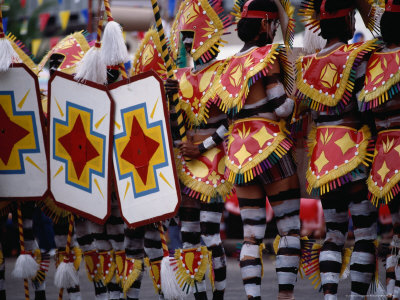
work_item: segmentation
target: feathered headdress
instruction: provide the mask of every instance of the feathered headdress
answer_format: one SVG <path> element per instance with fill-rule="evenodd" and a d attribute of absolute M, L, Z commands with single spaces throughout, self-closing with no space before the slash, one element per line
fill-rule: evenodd
<path fill-rule="evenodd" d="M 231 18 L 224 11 L 221 0 L 184 0 L 181 4 L 177 15 L 171 29 L 171 46 L 172 56 L 175 61 L 177 59 L 181 32 L 194 32 L 191 55 L 195 61 L 199 60 L 204 63 L 210 60 L 219 51 L 219 47 L 223 46 L 223 43 L 227 43 L 221 37 L 228 32 L 226 30 L 231 24 Z"/>
<path fill-rule="evenodd" d="M 303 0 L 299 11 L 299 15 L 303 17 L 302 21 L 310 30 L 317 31 L 320 29 L 320 20 L 327 19 L 338 18 L 346 16 L 348 13 L 356 8 L 358 9 L 361 15 L 366 27 L 372 32 L 379 32 L 379 17 L 381 14 L 381 8 L 382 0 L 355 0 L 353 5 L 351 5 L 347 8 L 339 9 L 334 12 L 328 12 L 325 10 L 325 6 L 328 1 L 336 1 L 334 0 L 322 0 L 322 2 L 315 0 Z M 318 4 L 321 7 L 317 7 Z"/>
<path fill-rule="evenodd" d="M 295 9 L 289 0 L 273 0 L 278 8 L 278 12 L 270 12 L 249 10 L 249 5 L 253 0 L 245 1 L 247 0 L 236 0 L 233 8 L 234 12 L 232 13 L 236 18 L 237 23 L 241 18 L 258 18 L 279 19 L 281 26 L 282 33 L 284 40 L 284 44 L 291 49 L 293 45 L 295 24 L 294 15 Z"/>

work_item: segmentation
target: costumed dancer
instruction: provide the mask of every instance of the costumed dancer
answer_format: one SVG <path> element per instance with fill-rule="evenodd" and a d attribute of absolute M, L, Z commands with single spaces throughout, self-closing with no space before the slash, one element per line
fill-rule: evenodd
<path fill-rule="evenodd" d="M 117 299 L 124 298 L 122 289 L 123 283 L 123 274 L 126 269 L 126 265 L 124 247 L 124 226 L 115 192 L 115 188 L 112 186 L 111 201 L 111 214 L 104 226 L 83 218 L 76 219 L 76 234 L 78 243 L 83 252 L 87 274 L 89 279 L 94 285 L 96 299 Z M 75 79 L 82 81 L 89 80 L 103 84 L 111 84 L 119 79 L 121 74 L 126 74 L 125 69 L 119 66 L 128 60 L 128 53 L 124 42 L 120 25 L 112 19 L 110 7 L 108 1 L 104 1 L 104 5 L 107 16 L 107 23 L 102 37 L 103 21 L 100 13 L 97 31 L 97 38 L 95 44 L 86 54 L 78 65 Z"/>
<path fill-rule="evenodd" d="M 224 136 L 228 130 L 227 117 L 216 105 L 212 104 L 210 90 L 214 78 L 218 68 L 222 65 L 223 61 L 216 60 L 223 42 L 222 37 L 231 22 L 229 16 L 225 15 L 222 5 L 222 1 L 188 0 L 182 2 L 178 13 L 171 30 L 171 46 L 172 56 L 176 61 L 181 43 L 189 55 L 193 58 L 194 68 L 183 68 L 176 71 L 176 80 L 168 79 L 166 85 L 166 92 L 170 96 L 178 91 L 179 99 L 185 122 L 187 141 L 175 142 L 179 145 L 175 151 L 178 176 L 181 184 L 182 200 L 179 215 L 181 226 L 183 249 L 177 249 L 175 254 L 178 264 L 178 281 L 184 290 L 193 285 L 195 299 L 207 299 L 204 277 L 206 265 L 203 261 L 195 262 L 195 271 L 190 278 L 186 271 L 186 255 L 192 251 L 199 251 L 201 237 L 210 252 L 212 261 L 211 280 L 213 284 L 213 299 L 223 299 L 226 285 L 226 258 L 220 235 L 220 227 L 225 197 L 231 192 L 232 184 L 225 179 L 224 170 L 225 151 L 223 145 Z M 207 259 L 204 254 L 202 260 Z"/>
<path fill-rule="evenodd" d="M 75 74 L 76 64 L 82 59 L 84 54 L 91 48 L 87 40 L 87 36 L 85 32 L 76 32 L 66 37 L 56 44 L 46 55 L 38 65 L 39 71 L 45 66 L 48 61 L 50 76 L 56 71 L 60 71 L 69 74 Z M 53 224 L 54 238 L 57 251 L 56 256 L 56 268 L 64 261 L 69 229 L 69 221 L 72 213 L 58 207 L 52 198 L 48 197 L 44 200 L 39 202 L 38 205 L 48 217 L 52 218 Z M 74 234 L 72 237 L 71 250 L 68 254 L 67 261 L 73 263 L 76 271 L 78 271 L 82 258 L 82 253 L 76 240 L 76 236 Z M 79 283 L 66 289 L 70 299 L 75 300 L 81 299 Z M 47 95 L 42 96 L 43 110 L 47 119 Z M 75 279 L 79 280 L 78 275 Z"/>
<path fill-rule="evenodd" d="M 293 292 L 297 277 L 301 252 L 300 239 L 300 222 L 299 217 L 300 195 L 299 182 L 296 172 L 296 166 L 292 156 L 292 142 L 287 133 L 285 120 L 293 113 L 294 101 L 288 97 L 283 82 L 290 83 L 290 77 L 284 77 L 294 73 L 287 59 L 285 48 L 277 44 L 272 44 L 277 28 L 281 22 L 286 44 L 290 44 L 292 37 L 294 25 L 292 17 L 294 10 L 289 1 L 266 1 L 254 0 L 245 2 L 237 2 L 235 6 L 236 15 L 240 19 L 237 26 L 238 36 L 245 43 L 241 51 L 227 60 L 224 69 L 220 70 L 214 82 L 217 95 L 217 101 L 222 109 L 227 112 L 232 124 L 229 130 L 226 163 L 226 175 L 229 181 L 235 184 L 243 223 L 244 241 L 240 255 L 240 267 L 246 294 L 249 299 L 261 299 L 261 279 L 263 275 L 262 250 L 264 246 L 263 241 L 266 228 L 266 197 L 268 197 L 275 214 L 280 239 L 277 253 L 276 266 L 279 288 L 278 299 L 294 299 Z"/>
<path fill-rule="evenodd" d="M 391 212 L 393 227 L 393 237 L 390 247 L 390 252 L 386 259 L 386 283 L 387 289 L 386 294 L 389 299 L 400 299 L 400 275 L 398 271 L 398 258 L 400 243 L 400 203 L 399 194 L 398 155 L 397 148 L 400 142 L 399 119 L 399 112 L 400 106 L 398 102 L 399 98 L 400 76 L 400 39 L 396 31 L 400 15 L 400 1 L 394 0 L 387 0 L 380 24 L 380 30 L 384 44 L 382 48 L 370 56 L 366 70 L 364 85 L 359 97 L 361 110 L 372 110 L 375 121 L 375 126 L 378 132 L 375 147 L 375 155 L 367 182 L 370 199 L 374 205 L 388 204 Z"/>
<path fill-rule="evenodd" d="M 368 153 L 371 134 L 366 118 L 358 111 L 356 95 L 360 92 L 364 80 L 366 63 L 370 54 L 377 46 L 376 41 L 369 41 L 365 43 L 347 44 L 348 40 L 352 38 L 355 28 L 355 6 L 357 6 L 366 23 L 368 28 L 373 29 L 376 10 L 366 1 L 322 0 L 312 0 L 302 2 L 302 13 L 305 17 L 305 22 L 310 29 L 321 30 L 321 37 L 327 40 L 326 46 L 317 54 L 301 57 L 296 61 L 297 77 L 297 91 L 296 96 L 310 108 L 316 127 L 310 132 L 308 150 L 310 157 L 306 175 L 308 192 L 320 196 L 324 212 L 326 227 L 326 237 L 319 254 L 319 270 L 325 299 L 337 299 L 337 290 L 344 257 L 342 253 L 348 228 L 348 210 L 350 210 L 354 228 L 355 243 L 350 262 L 351 288 L 351 299 L 363 299 L 373 281 L 376 263 L 376 247 L 374 242 L 377 235 L 377 211 L 367 199 L 367 187 L 365 183 L 367 175 L 367 167 L 371 157 Z"/>

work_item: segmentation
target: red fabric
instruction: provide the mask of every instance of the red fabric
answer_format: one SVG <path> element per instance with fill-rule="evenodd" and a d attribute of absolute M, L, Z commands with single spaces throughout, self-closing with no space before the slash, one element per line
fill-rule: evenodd
<path fill-rule="evenodd" d="M 50 17 L 50 13 L 43 13 L 39 15 L 39 21 L 40 27 L 39 25 L 40 31 L 43 31 L 45 28 Z"/>

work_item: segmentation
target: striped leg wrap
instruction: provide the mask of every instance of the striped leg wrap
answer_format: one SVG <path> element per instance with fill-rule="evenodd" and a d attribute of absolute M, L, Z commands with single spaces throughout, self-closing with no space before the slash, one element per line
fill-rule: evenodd
<path fill-rule="evenodd" d="M 181 230 L 183 249 L 194 248 L 200 246 L 201 233 L 200 218 L 200 209 L 191 207 L 181 207 L 179 213 L 180 218 L 181 222 Z M 204 277 L 201 282 L 195 282 L 194 293 L 195 299 L 207 299 L 206 294 L 206 287 Z"/>
<path fill-rule="evenodd" d="M 399 204 L 400 198 L 396 196 L 389 204 L 389 208 L 391 213 L 393 229 L 393 237 L 389 248 L 390 252 L 386 259 L 386 278 L 387 296 L 395 296 L 395 290 L 396 280 L 400 280 L 400 276 L 396 276 L 395 270 L 398 263 L 396 258 L 399 252 L 400 248 L 400 202 Z M 398 287 L 397 290 L 397 294 L 399 294 L 400 290 Z"/>
<path fill-rule="evenodd" d="M 266 202 L 265 198 L 256 199 L 238 198 L 239 202 L 240 212 L 243 224 L 244 240 L 240 255 L 240 263 L 241 273 L 247 297 L 251 299 L 260 299 L 261 295 L 261 283 L 262 267 L 260 253 L 260 245 L 265 235 L 266 225 L 266 213 L 265 208 Z"/>
<path fill-rule="evenodd" d="M 276 259 L 276 269 L 279 287 L 279 291 L 293 291 L 296 282 L 301 253 L 300 236 L 300 221 L 299 217 L 300 203 L 300 189 L 292 189 L 272 196 L 268 197 L 273 208 L 277 223 L 278 232 L 281 237 L 278 248 L 278 251 Z"/>
<path fill-rule="evenodd" d="M 144 259 L 144 241 L 145 227 L 139 227 L 134 229 L 128 228 L 125 224 L 124 237 L 124 244 L 126 256 L 127 258 L 140 259 Z M 143 276 L 143 271 L 139 276 L 136 281 L 134 281 L 132 285 L 126 294 L 128 299 L 139 299 L 139 294 L 141 283 Z"/>
<path fill-rule="evenodd" d="M 69 298 L 69 300 L 82 300 L 80 289 L 80 287 L 78 286 L 74 286 L 76 287 L 68 288 L 67 290 Z"/>
<path fill-rule="evenodd" d="M 395 269 L 395 278 L 396 276 L 394 291 L 393 295 L 393 299 L 400 299 L 400 280 L 397 278 L 400 278 L 400 268 L 398 265 Z"/>
<path fill-rule="evenodd" d="M 145 231 L 144 238 L 144 250 L 146 254 L 151 262 L 162 260 L 163 256 L 163 251 L 160 234 L 158 230 L 158 228 L 154 227 L 156 226 L 152 224 L 147 226 Z"/>
<path fill-rule="evenodd" d="M 329 299 L 337 299 L 337 290 L 342 263 L 342 252 L 345 241 L 345 237 L 348 229 L 348 209 L 346 200 L 342 196 L 349 197 L 346 195 L 334 192 L 331 192 L 321 196 L 322 206 L 323 206 L 327 232 L 325 240 L 320 252 L 319 263 L 321 277 L 321 281 L 326 300 Z"/>
<path fill-rule="evenodd" d="M 208 248 L 212 253 L 212 260 L 215 279 L 215 290 L 213 299 L 223 299 L 224 292 L 226 285 L 226 258 L 220 235 L 220 224 L 224 207 L 224 203 L 205 203 L 201 205 L 200 219 L 201 233 L 202 233 L 201 237 Z"/>
<path fill-rule="evenodd" d="M 124 224 L 123 220 L 121 216 L 120 209 L 118 204 L 116 201 L 112 202 L 111 211 L 111 215 L 107 221 L 106 226 L 107 238 L 111 244 L 112 248 L 115 251 L 119 251 L 124 249 Z M 114 192 L 113 195 L 114 197 Z"/>
<path fill-rule="evenodd" d="M 35 240 L 33 230 L 33 222 L 34 202 L 25 202 L 27 203 L 23 203 L 21 208 L 23 223 L 23 229 L 24 239 L 25 251 L 33 251 L 38 248 L 38 244 Z"/>
<path fill-rule="evenodd" d="M 350 203 L 349 207 L 352 217 L 354 228 L 355 243 L 350 264 L 350 271 L 352 282 L 352 286 L 351 291 L 352 295 L 366 295 L 375 271 L 376 257 L 376 251 L 374 243 L 377 236 L 377 226 L 376 222 L 377 218 L 377 210 L 367 199 L 366 191 L 365 193 L 357 193 L 357 196 L 354 195 L 351 199 L 355 199 Z"/>

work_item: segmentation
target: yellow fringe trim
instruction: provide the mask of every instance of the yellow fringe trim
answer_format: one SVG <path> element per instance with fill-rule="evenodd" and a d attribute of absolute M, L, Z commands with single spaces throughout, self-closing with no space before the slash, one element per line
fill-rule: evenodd
<path fill-rule="evenodd" d="M 321 285 L 321 280 L 319 267 L 307 278 L 311 281 L 311 285 L 316 289 Z M 312 247 L 312 252 L 319 252 L 322 246 L 322 245 L 318 243 L 314 243 Z M 305 272 L 304 265 L 302 261 L 301 266 L 301 267 L 304 273 Z M 320 257 L 316 258 L 319 262 L 319 258 Z M 318 264 L 319 266 L 319 263 Z"/>
<path fill-rule="evenodd" d="M 103 282 L 104 284 L 108 284 L 111 281 L 115 274 L 116 268 L 116 266 L 114 252 L 113 250 L 109 250 L 111 251 L 100 252 L 99 255 L 100 264 L 101 272 L 103 276 Z M 105 256 L 108 256 L 106 255 L 110 255 L 111 258 L 110 261 L 111 266 L 110 267 L 109 265 L 108 272 L 104 271 L 106 270 L 105 261 Z"/>
<path fill-rule="evenodd" d="M 9 33 L 6 38 L 9 40 L 14 50 L 17 54 L 21 61 L 31 70 L 36 74 L 38 74 L 40 70 L 39 71 L 38 67 L 28 55 L 19 47 L 15 44 L 15 40 L 18 38 L 11 33 Z"/>
<path fill-rule="evenodd" d="M 245 103 L 241 100 L 248 95 L 250 89 L 248 84 L 250 79 L 254 76 L 273 64 L 278 56 L 281 46 L 278 44 L 272 44 L 270 51 L 264 58 L 262 62 L 256 62 L 253 69 L 242 75 L 247 78 L 242 82 L 243 88 L 239 90 L 238 96 L 231 97 L 229 92 L 226 91 L 220 82 L 221 77 L 224 73 L 231 60 L 232 60 L 238 57 L 233 56 L 227 59 L 225 63 L 223 68 L 221 68 L 217 74 L 214 79 L 213 85 L 214 95 L 218 95 L 221 101 L 220 108 L 223 112 L 227 112 L 228 110 L 236 107 L 239 112 L 244 104 Z M 247 57 L 251 57 L 253 51 L 254 52 L 260 48 L 255 48 L 255 49 L 246 54 Z"/>
<path fill-rule="evenodd" d="M 342 277 L 346 270 L 348 270 L 348 266 L 349 266 L 353 249 L 354 248 L 346 248 L 343 250 L 342 257 L 342 263 L 341 267 L 340 276 L 338 277 Z"/>
<path fill-rule="evenodd" d="M 330 191 L 329 184 L 332 181 L 345 175 L 355 169 L 361 164 L 368 166 L 368 162 L 372 159 L 368 158 L 373 155 L 370 155 L 367 151 L 368 146 L 371 135 L 369 128 L 365 125 L 359 130 L 364 134 L 364 139 L 359 145 L 358 149 L 359 155 L 355 156 L 347 163 L 343 164 L 336 169 L 332 170 L 327 174 L 322 175 L 319 179 L 314 175 L 310 169 L 310 160 L 309 158 L 308 167 L 306 173 L 306 179 L 309 185 L 307 188 L 307 190 L 310 194 L 313 188 L 321 188 L 321 195 Z M 308 138 L 308 155 L 311 156 L 313 152 L 314 148 L 316 144 L 316 133 L 317 129 L 315 126 L 310 132 Z M 350 128 L 343 126 L 321 126 L 317 128 Z"/>
<path fill-rule="evenodd" d="M 195 51 L 190 54 L 196 62 L 202 55 L 208 51 L 215 45 L 223 46 L 222 43 L 222 37 L 225 31 L 223 22 L 215 11 L 211 6 L 207 0 L 200 0 L 198 1 L 201 5 L 201 11 L 205 11 L 207 15 L 214 24 L 208 24 L 209 28 L 201 28 L 206 30 L 211 28 L 211 38 L 207 38 L 203 43 L 203 45 L 199 46 Z M 171 34 L 170 41 L 171 55 L 174 60 L 177 60 L 179 48 L 179 41 L 175 45 L 174 37 L 175 33 L 178 29 L 179 22 L 183 11 L 186 6 L 186 1 L 182 1 L 177 14 L 175 18 L 174 22 L 171 28 Z M 195 33 L 194 39 L 196 39 L 196 31 Z M 217 28 L 217 32 L 213 31 Z M 215 51 L 219 51 L 218 49 Z"/>
<path fill-rule="evenodd" d="M 161 273 L 161 260 L 152 262 L 151 263 L 148 257 L 145 257 L 144 262 L 145 266 L 149 268 L 149 276 L 151 279 L 156 293 L 159 294 L 160 294 L 161 290 L 161 286 L 158 285 L 157 276 L 159 280 L 160 279 Z"/>
<path fill-rule="evenodd" d="M 206 246 L 201 246 L 200 249 L 202 257 L 201 258 L 200 265 L 196 266 L 193 265 L 194 254 L 190 254 L 193 256 L 191 266 L 187 266 L 187 268 L 195 271 L 195 275 L 193 277 L 186 272 L 186 265 L 191 262 L 183 262 L 183 258 L 180 253 L 193 252 L 197 252 L 199 248 L 181 249 L 175 249 L 175 258 L 177 262 L 177 266 L 176 277 L 178 284 L 182 289 L 186 286 L 194 286 L 195 282 L 199 282 L 203 280 L 209 264 L 209 259 L 210 253 Z"/>
<path fill-rule="evenodd" d="M 134 58 L 132 63 L 132 67 L 130 72 L 130 76 L 133 76 L 138 74 L 136 71 L 137 66 L 141 59 L 141 56 L 150 39 L 154 42 L 154 44 L 156 47 L 156 51 L 160 54 L 162 54 L 162 46 L 157 31 L 154 27 L 149 29 L 146 33 L 139 46 L 137 51 L 135 53 Z M 166 76 L 167 71 L 165 65 L 161 66 L 160 65 L 160 70 L 154 70 L 157 74 L 162 75 L 163 75 L 163 71 L 164 72 Z M 159 55 L 156 53 L 154 53 L 154 56 Z M 161 70 L 164 68 L 166 70 Z"/>
<path fill-rule="evenodd" d="M 283 8 L 289 20 L 285 34 L 284 41 L 286 47 L 292 47 L 292 41 L 294 33 L 295 25 L 295 21 L 294 17 L 295 9 L 294 7 L 289 0 L 279 0 L 279 1 Z"/>
<path fill-rule="evenodd" d="M 123 255 L 125 254 L 125 250 L 115 251 L 115 255 L 116 273 L 115 277 L 116 279 L 116 283 L 122 285 L 123 281 L 123 277 L 124 271 L 125 263 Z M 121 274 L 123 275 L 120 275 Z"/>
<path fill-rule="evenodd" d="M 143 267 L 143 261 L 139 259 L 136 259 L 126 258 L 125 268 L 124 271 L 123 289 L 124 295 L 129 290 L 132 285 L 139 277 L 142 271 Z M 127 267 L 128 260 L 134 260 L 133 269 L 134 270 L 128 270 Z M 129 274 L 126 273 L 130 272 L 129 273 Z"/>
<path fill-rule="evenodd" d="M 216 188 L 211 184 L 207 184 L 204 182 L 200 182 L 196 179 L 193 179 L 193 177 L 182 170 L 183 169 L 182 160 L 177 157 L 181 155 L 178 149 L 174 149 L 176 167 L 177 171 L 178 177 L 182 184 L 194 191 L 201 194 L 200 200 L 204 202 L 210 202 L 211 198 L 215 198 L 220 195 L 224 200 L 231 192 L 233 187 L 232 183 L 228 182 L 227 179 L 224 183 L 220 183 Z"/>
<path fill-rule="evenodd" d="M 215 287 L 214 272 L 212 258 L 212 253 L 213 252 L 209 251 L 208 259 L 209 267 L 209 279 L 211 284 L 212 290 L 213 291 L 215 291 Z"/>
<path fill-rule="evenodd" d="M 57 206 L 54 200 L 50 197 L 46 197 L 44 200 L 37 202 L 38 205 L 45 214 L 47 216 L 52 219 L 53 223 L 58 223 L 60 219 L 65 219 L 71 215 L 72 214 L 68 211 Z"/>
<path fill-rule="evenodd" d="M 250 182 L 253 178 L 253 174 L 252 170 L 256 167 L 263 161 L 266 159 L 274 152 L 281 158 L 283 156 L 287 153 L 287 150 L 280 146 L 281 142 L 287 139 L 287 135 L 289 132 L 286 128 L 286 123 L 283 119 L 277 122 L 271 120 L 267 120 L 268 122 L 279 126 L 280 131 L 275 138 L 271 145 L 264 149 L 263 152 L 253 157 L 252 161 L 247 162 L 239 168 L 239 167 L 231 163 L 228 156 L 226 156 L 226 166 L 231 172 L 231 176 L 227 179 L 230 181 L 235 180 L 233 175 L 238 174 L 245 174 L 245 178 L 248 177 Z M 228 150 L 230 146 L 234 141 L 231 136 L 234 125 L 254 120 L 267 121 L 263 118 L 247 118 L 245 119 L 236 121 L 230 126 L 228 136 L 229 134 L 229 139 Z"/>
<path fill-rule="evenodd" d="M 74 267 L 77 271 L 79 269 L 82 259 L 82 250 L 78 247 L 73 247 L 71 250 L 72 255 L 73 253 L 74 259 Z M 56 266 L 57 268 L 59 264 L 64 261 L 65 253 L 65 251 L 57 251 L 56 258 Z"/>
<path fill-rule="evenodd" d="M 389 78 L 385 84 L 378 87 L 374 91 L 370 91 L 366 92 L 364 88 L 363 88 L 358 97 L 358 101 L 363 101 L 367 103 L 375 99 L 379 99 L 378 100 L 379 105 L 384 103 L 390 99 L 388 93 L 387 93 L 392 87 L 394 85 L 400 82 L 400 71 L 397 71 L 395 75 L 393 77 Z"/>
<path fill-rule="evenodd" d="M 354 88 L 354 82 L 350 81 L 349 78 L 351 71 L 352 71 L 354 62 L 359 55 L 363 51 L 370 51 L 374 50 L 377 46 L 377 39 L 368 41 L 361 45 L 350 53 L 345 65 L 346 66 L 342 74 L 342 78 L 340 79 L 339 86 L 336 90 L 333 99 L 331 95 L 325 95 L 325 93 L 320 93 L 318 89 L 313 88 L 307 83 L 303 82 L 302 61 L 303 57 L 299 57 L 296 62 L 297 75 L 296 78 L 296 85 L 299 91 L 306 96 L 310 98 L 315 102 L 331 107 L 335 106 L 342 100 L 343 96 L 346 91 L 352 92 Z M 351 44 L 346 47 L 352 47 Z"/>

